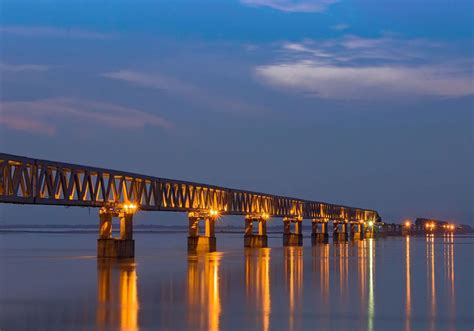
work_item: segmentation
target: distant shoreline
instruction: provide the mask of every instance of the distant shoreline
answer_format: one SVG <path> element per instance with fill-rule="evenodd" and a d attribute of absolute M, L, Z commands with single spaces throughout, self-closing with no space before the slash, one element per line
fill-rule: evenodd
<path fill-rule="evenodd" d="M 46 224 L 36 225 L 19 224 L 17 225 L 0 225 L 0 234 L 18 234 L 22 233 L 39 234 L 97 234 L 97 225 L 44 225 Z M 163 234 L 184 233 L 188 233 L 188 227 L 179 225 L 142 225 L 134 225 L 134 232 L 142 234 L 147 233 L 151 234 L 155 233 Z M 244 234 L 244 227 L 240 227 L 229 225 L 224 226 L 222 225 L 216 229 L 216 233 L 227 233 Z M 267 228 L 267 234 L 283 234 L 283 229 L 277 226 Z M 455 237 L 473 237 L 473 233 L 457 233 Z M 305 231 L 311 230 L 311 226 L 302 226 Z M 115 228 L 113 232 L 115 233 L 119 233 L 119 229 Z M 413 237 L 423 237 L 419 235 L 413 235 Z"/>
<path fill-rule="evenodd" d="M 97 233 L 97 225 L 35 225 L 19 224 L 17 225 L 0 225 L 0 233 L 51 233 L 49 234 L 61 233 L 65 234 L 70 233 Z M 134 225 L 134 233 L 188 233 L 188 227 L 179 225 Z M 219 226 L 216 230 L 217 233 L 243 233 L 245 227 L 229 226 Z M 275 226 L 276 227 L 270 227 L 268 233 L 281 233 L 284 231 Z M 118 227 L 114 232 L 119 232 Z"/>

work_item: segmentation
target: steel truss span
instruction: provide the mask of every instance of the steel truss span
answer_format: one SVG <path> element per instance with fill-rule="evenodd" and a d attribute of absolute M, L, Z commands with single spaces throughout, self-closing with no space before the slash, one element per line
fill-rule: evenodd
<path fill-rule="evenodd" d="M 233 215 L 266 214 L 273 217 L 286 217 L 356 221 L 378 220 L 379 216 L 376 211 L 339 205 L 316 201 L 309 201 L 300 199 L 221 187 L 198 183 L 154 177 L 126 172 L 30 158 L 0 153 L 0 202 L 6 203 L 93 207 L 116 206 L 132 203 L 136 204 L 141 211 L 167 211 L 184 212 L 210 210 L 216 210 L 222 214 Z"/>

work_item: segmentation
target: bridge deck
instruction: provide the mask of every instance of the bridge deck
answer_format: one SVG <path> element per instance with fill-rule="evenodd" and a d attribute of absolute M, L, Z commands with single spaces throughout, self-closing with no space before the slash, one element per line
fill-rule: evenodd
<path fill-rule="evenodd" d="M 215 209 L 224 214 L 232 215 L 265 214 L 275 217 L 327 218 L 333 220 L 378 220 L 377 211 L 315 201 L 311 201 L 294 198 L 228 188 L 199 183 L 154 177 L 127 172 L 31 158 L 0 153 L 0 202 L 6 203 L 96 207 L 129 203 L 136 203 L 140 210 L 153 211 L 168 211 L 185 212 Z"/>

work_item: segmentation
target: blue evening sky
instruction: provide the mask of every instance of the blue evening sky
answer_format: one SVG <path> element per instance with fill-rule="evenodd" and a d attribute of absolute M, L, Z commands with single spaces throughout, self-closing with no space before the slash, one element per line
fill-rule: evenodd
<path fill-rule="evenodd" d="M 0 6 L 0 150 L 7 153 L 120 169 L 142 173 L 377 209 L 386 222 L 399 222 L 406 218 L 430 217 L 474 224 L 473 197 L 473 1 L 341 0 L 138 1 L 41 1 L 3 0 Z M 95 222 L 95 217 L 85 216 L 83 211 L 36 207 L 2 206 L 1 223 L 29 223 L 32 211 L 46 220 L 65 223 L 65 217 L 78 222 Z M 154 222 L 165 217 L 155 214 L 137 216 L 139 222 Z"/>

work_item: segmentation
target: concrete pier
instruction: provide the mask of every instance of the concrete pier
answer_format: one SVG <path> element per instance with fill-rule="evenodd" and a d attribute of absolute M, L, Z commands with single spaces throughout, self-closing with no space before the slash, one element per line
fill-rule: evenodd
<path fill-rule="evenodd" d="M 343 222 L 333 222 L 333 242 L 341 242 L 348 241 L 347 224 L 348 223 L 341 221 Z"/>
<path fill-rule="evenodd" d="M 313 219 L 312 222 L 312 233 L 311 237 L 312 241 L 312 245 L 322 244 L 326 244 L 329 242 L 328 225 L 328 221 L 323 219 L 322 220 L 318 219 Z"/>
<path fill-rule="evenodd" d="M 291 218 L 285 217 L 283 220 L 284 225 L 283 242 L 283 246 L 303 246 L 302 223 L 302 218 Z M 292 222 L 294 225 L 294 231 L 291 231 L 291 226 Z"/>
<path fill-rule="evenodd" d="M 135 244 L 133 238 L 133 216 L 134 208 L 124 208 L 120 209 L 106 208 L 105 207 L 100 209 L 99 216 L 100 221 L 99 228 L 99 237 L 97 243 L 97 258 L 116 258 L 120 259 L 127 258 L 133 258 L 135 253 Z M 119 217 L 120 221 L 120 238 L 112 238 L 112 221 L 113 217 Z"/>
<path fill-rule="evenodd" d="M 98 258 L 120 258 L 118 259 L 127 258 L 134 258 L 135 249 L 134 240 L 124 240 L 116 238 L 102 239 L 98 238 L 98 243 L 97 254 Z"/>
<path fill-rule="evenodd" d="M 197 213 L 191 212 L 188 214 L 189 222 L 188 249 L 188 252 L 212 252 L 216 251 L 215 223 L 217 216 L 213 215 L 205 215 Z M 200 235 L 199 230 L 199 223 L 201 220 L 204 221 L 205 228 L 204 235 Z"/>
<path fill-rule="evenodd" d="M 363 223 L 357 222 L 353 222 L 351 223 L 350 224 L 350 240 L 362 240 L 365 238 L 364 234 L 364 228 Z"/>
<path fill-rule="evenodd" d="M 268 247 L 268 238 L 265 234 L 265 236 L 257 235 L 253 235 L 247 236 L 248 235 L 244 236 L 244 247 L 253 248 L 264 248 Z"/>
<path fill-rule="evenodd" d="M 216 251 L 216 237 L 202 236 L 194 236 L 196 237 L 189 236 L 188 239 L 188 252 L 212 252 Z"/>
<path fill-rule="evenodd" d="M 268 247 L 267 227 L 267 223 L 268 217 L 262 216 L 254 216 L 248 215 L 245 219 L 244 247 L 253 248 L 263 248 Z M 258 224 L 258 233 L 254 233 L 254 226 L 253 226 L 256 221 Z"/>

